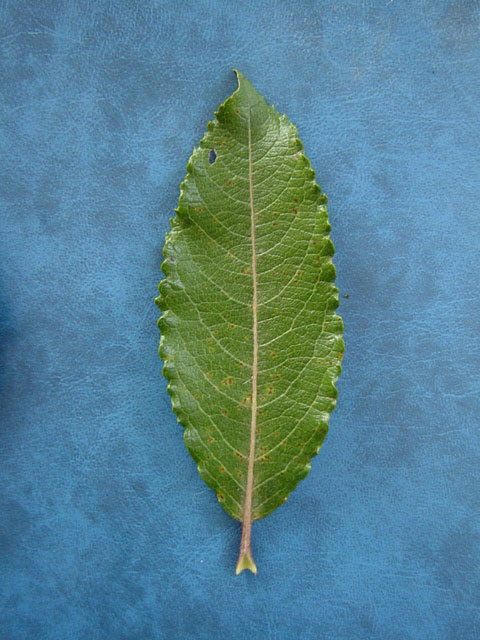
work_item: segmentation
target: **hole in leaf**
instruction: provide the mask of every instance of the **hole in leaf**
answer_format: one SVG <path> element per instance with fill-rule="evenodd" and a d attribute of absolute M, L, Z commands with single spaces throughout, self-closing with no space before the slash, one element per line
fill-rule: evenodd
<path fill-rule="evenodd" d="M 209 154 L 209 162 L 210 164 L 214 164 L 216 160 L 217 156 L 216 152 L 212 149 Z"/>

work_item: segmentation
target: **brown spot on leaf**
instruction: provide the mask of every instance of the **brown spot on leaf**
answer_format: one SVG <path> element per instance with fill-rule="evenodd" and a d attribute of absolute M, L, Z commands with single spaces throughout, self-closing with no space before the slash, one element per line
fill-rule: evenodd
<path fill-rule="evenodd" d="M 243 403 L 246 404 L 251 405 L 252 399 L 252 394 L 250 393 L 248 394 L 243 399 Z"/>

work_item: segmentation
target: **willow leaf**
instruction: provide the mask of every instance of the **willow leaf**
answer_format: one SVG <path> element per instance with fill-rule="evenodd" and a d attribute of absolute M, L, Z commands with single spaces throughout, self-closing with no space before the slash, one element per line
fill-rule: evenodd
<path fill-rule="evenodd" d="M 336 403 L 335 383 L 343 354 L 342 321 L 335 311 L 338 301 L 327 212 L 327 199 L 314 180 L 315 174 L 304 152 L 295 126 L 271 107 L 242 74 L 237 72 L 238 88 L 219 108 L 214 121 L 208 123 L 208 130 L 189 160 L 176 214 L 165 240 L 163 270 L 167 278 L 160 283 L 157 301 L 163 313 L 159 321 L 161 333 L 160 351 L 174 411 L 185 428 L 184 439 L 204 481 L 216 491 L 220 503 L 231 516 L 243 523 L 237 573 L 247 568 L 257 573 L 251 551 L 251 522 L 264 517 L 286 501 L 288 495 L 309 472 L 311 458 L 317 454 L 327 432 L 327 420 Z"/>

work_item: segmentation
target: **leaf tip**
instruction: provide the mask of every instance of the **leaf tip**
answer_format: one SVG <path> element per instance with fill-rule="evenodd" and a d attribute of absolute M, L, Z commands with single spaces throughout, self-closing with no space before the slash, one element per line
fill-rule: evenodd
<path fill-rule="evenodd" d="M 256 575 L 257 573 L 257 568 L 250 552 L 245 550 L 239 557 L 236 569 L 236 575 L 240 574 L 243 571 L 247 569 Z"/>
<path fill-rule="evenodd" d="M 254 90 L 256 93 L 256 91 L 246 77 L 242 72 L 235 68 L 233 70 L 236 75 L 237 79 L 238 86 L 236 92 L 233 93 L 237 92 L 242 88 L 246 89 L 250 88 Z"/>

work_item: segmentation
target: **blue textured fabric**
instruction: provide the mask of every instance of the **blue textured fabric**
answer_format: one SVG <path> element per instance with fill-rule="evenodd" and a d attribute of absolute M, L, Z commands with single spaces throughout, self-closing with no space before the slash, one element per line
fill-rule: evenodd
<path fill-rule="evenodd" d="M 319 2 L 291 0 L 166 2 L 6 0 L 0 4 L 1 94 L 1 225 L 0 636 L 2 640 L 306 639 L 477 640 L 480 636 L 479 418 L 479 317 L 480 87 L 479 4 L 475 0 Z M 331 430 L 307 478 L 276 513 L 253 526 L 253 546 L 259 574 L 233 575 L 241 531 L 202 482 L 184 447 L 161 373 L 155 303 L 164 237 L 193 145 L 199 141 L 214 110 L 236 87 L 231 67 L 238 67 L 277 108 L 295 122 L 323 189 L 328 193 L 347 348 Z"/>

